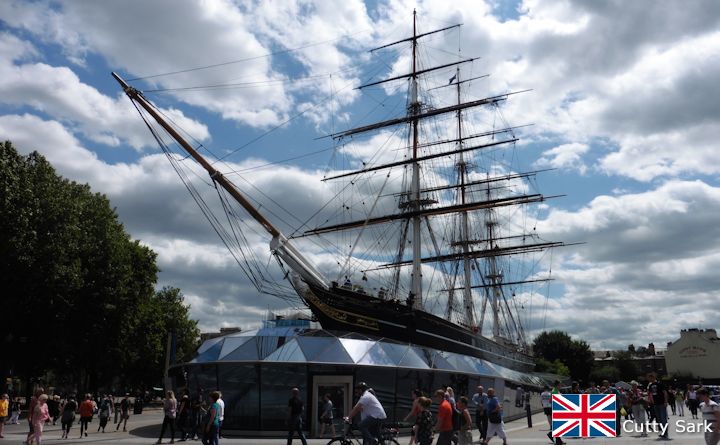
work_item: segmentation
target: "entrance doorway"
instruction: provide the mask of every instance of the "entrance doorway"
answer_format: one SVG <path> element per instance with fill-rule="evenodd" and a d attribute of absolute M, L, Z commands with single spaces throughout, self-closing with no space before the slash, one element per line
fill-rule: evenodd
<path fill-rule="evenodd" d="M 312 437 L 318 437 L 321 430 L 321 417 L 325 403 L 324 396 L 329 395 L 333 405 L 333 419 L 332 423 L 335 428 L 336 434 L 340 435 L 344 426 L 342 419 L 345 416 L 351 411 L 351 406 L 353 395 L 353 376 L 313 376 L 311 431 Z M 331 425 L 325 425 L 324 438 L 331 437 L 332 433 Z"/>

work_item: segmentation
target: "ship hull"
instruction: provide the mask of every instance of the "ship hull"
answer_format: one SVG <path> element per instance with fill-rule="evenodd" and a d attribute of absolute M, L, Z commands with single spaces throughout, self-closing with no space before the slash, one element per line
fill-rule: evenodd
<path fill-rule="evenodd" d="M 336 286 L 328 289 L 303 283 L 295 282 L 295 287 L 324 329 L 331 330 L 356 332 L 379 338 L 385 338 L 416 345 L 481 358 L 511 369 L 527 372 L 534 370 L 534 362 L 530 356 L 487 338 L 432 314 L 411 308 L 404 301 L 381 299 L 373 296 Z"/>

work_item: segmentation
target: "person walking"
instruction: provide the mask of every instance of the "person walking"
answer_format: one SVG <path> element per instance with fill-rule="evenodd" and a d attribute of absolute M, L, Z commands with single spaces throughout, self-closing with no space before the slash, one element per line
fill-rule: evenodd
<path fill-rule="evenodd" d="M 202 441 L 203 445 L 219 445 L 220 412 L 220 405 L 218 402 L 222 395 L 217 391 L 213 391 L 210 395 L 213 404 L 211 404 L 207 421 L 203 426 L 204 435 Z"/>
<path fill-rule="evenodd" d="M 711 431 L 705 431 L 704 436 L 706 445 L 717 445 L 720 441 L 720 406 L 710 398 L 708 389 L 701 388 L 697 390 L 697 398 L 700 403 L 699 407 L 701 412 L 703 423 Z"/>
<path fill-rule="evenodd" d="M 5 421 L 8 416 L 9 410 L 9 398 L 8 394 L 3 394 L 0 397 L 0 438 L 4 438 L 3 434 L 4 430 Z"/>
<path fill-rule="evenodd" d="M 668 393 L 663 383 L 657 380 L 657 376 L 653 371 L 647 375 L 649 383 L 648 384 L 648 392 L 652 399 L 653 408 L 658 423 L 664 432 L 660 434 L 660 440 L 669 440 L 669 434 L 667 409 L 668 403 Z"/>
<path fill-rule="evenodd" d="M 78 405 L 75 399 L 74 395 L 70 395 L 64 404 L 63 407 L 60 419 L 61 419 L 62 434 L 61 439 L 67 439 L 72 425 L 75 420 L 75 414 L 78 408 Z"/>
<path fill-rule="evenodd" d="M 294 434 L 297 431 L 299 437 L 303 445 L 307 445 L 307 441 L 303 431 L 303 419 L 302 417 L 304 409 L 304 404 L 299 397 L 299 388 L 292 388 L 291 393 L 291 397 L 288 402 L 288 426 L 287 445 L 291 445 L 293 440 Z"/>
<path fill-rule="evenodd" d="M 546 417 L 550 430 L 552 430 L 552 395 L 550 391 L 550 387 L 546 384 L 543 391 L 541 394 L 541 406 Z"/>
<path fill-rule="evenodd" d="M 25 442 L 28 443 L 30 438 L 33 433 L 33 429 L 32 416 L 35 407 L 38 402 L 39 397 L 44 394 L 44 388 L 38 387 L 34 393 L 33 397 L 32 397 L 28 407 L 28 415 L 27 419 L 28 421 L 28 428 L 29 430 Z"/>
<path fill-rule="evenodd" d="M 129 410 L 131 404 L 129 398 L 129 393 L 126 393 L 124 397 L 120 403 L 120 414 L 118 423 L 116 427 L 116 431 L 119 430 L 120 425 L 123 424 L 123 432 L 127 432 L 126 428 L 127 422 L 129 418 Z"/>
<path fill-rule="evenodd" d="M 415 438 L 417 445 L 431 445 L 433 438 L 433 432 L 432 415 L 429 409 L 432 403 L 431 399 L 420 396 L 418 400 L 419 411 L 416 417 L 414 428 L 415 434 Z"/>
<path fill-rule="evenodd" d="M 19 418 L 21 409 L 20 406 L 20 401 L 19 397 L 15 397 L 10 403 L 10 414 L 11 412 L 9 423 L 12 424 L 19 424 Z"/>
<path fill-rule="evenodd" d="M 48 397 L 47 403 L 48 409 L 49 414 L 52 420 L 52 425 L 56 425 L 56 422 L 59 417 L 60 409 L 59 411 L 60 399 L 59 395 L 55 395 L 52 397 Z"/>
<path fill-rule="evenodd" d="M 86 394 L 83 402 L 79 405 L 80 423 L 80 438 L 84 436 L 87 437 L 88 433 L 89 423 L 92 419 L 94 411 L 94 405 L 90 394 Z"/>
<path fill-rule="evenodd" d="M 161 444 L 166 430 L 169 426 L 170 432 L 170 437 L 171 439 L 169 443 L 174 443 L 175 427 L 175 421 L 177 410 L 177 401 L 175 398 L 173 391 L 167 391 L 163 406 L 164 412 L 164 417 L 159 438 L 155 444 Z"/>
<path fill-rule="evenodd" d="M 698 409 L 699 403 L 697 397 L 696 391 L 693 385 L 688 384 L 686 394 L 686 402 L 692 416 L 692 419 L 698 419 Z"/>
<path fill-rule="evenodd" d="M 320 418 L 321 425 L 320 432 L 320 438 L 324 437 L 325 430 L 328 425 L 330 426 L 332 436 L 333 438 L 336 434 L 335 428 L 333 422 L 333 405 L 330 394 L 325 394 L 323 406 L 322 411 Z"/>
<path fill-rule="evenodd" d="M 469 403 L 467 397 L 461 396 L 457 401 L 457 408 L 460 413 L 460 423 L 458 437 L 458 445 L 472 445 L 472 420 L 468 408 Z"/>
<path fill-rule="evenodd" d="M 177 425 L 180 431 L 180 441 L 184 441 L 188 438 L 190 429 L 189 431 L 190 405 L 190 400 L 188 395 L 184 394 L 180 400 L 177 416 Z"/>
<path fill-rule="evenodd" d="M 488 401 L 488 397 L 484 392 L 483 386 L 477 386 L 477 392 L 472 397 L 473 404 L 475 405 L 476 411 L 476 425 L 480 434 L 481 441 L 485 441 L 488 425 L 488 419 L 486 407 Z"/>
<path fill-rule="evenodd" d="M 685 395 L 683 391 L 679 388 L 676 391 L 675 396 L 676 412 L 677 410 L 679 416 L 682 417 L 684 416 L 684 403 Z"/>
<path fill-rule="evenodd" d="M 222 398 L 222 393 L 218 390 L 219 397 L 217 401 L 219 408 L 219 419 L 218 430 L 217 435 L 218 433 L 218 438 L 222 438 L 222 427 L 224 419 L 225 406 L 225 402 Z"/>
<path fill-rule="evenodd" d="M 403 420 L 407 422 L 411 417 L 417 419 L 417 417 L 421 411 L 419 400 L 423 395 L 422 391 L 416 388 L 412 390 L 412 401 L 411 411 L 407 414 Z M 414 425 L 411 432 L 409 445 L 413 445 L 417 441 L 416 436 L 416 425 Z"/>
<path fill-rule="evenodd" d="M 499 401 L 495 396 L 495 392 L 493 388 L 488 388 L 488 412 L 489 422 L 487 434 L 487 439 L 482 443 L 487 445 L 492 438 L 496 435 L 503 440 L 503 445 L 507 445 L 507 437 L 504 428 L 502 403 L 501 405 Z"/>
<path fill-rule="evenodd" d="M 41 394 L 38 398 L 31 415 L 29 416 L 33 427 L 33 433 L 28 438 L 28 445 L 32 445 L 33 441 L 38 445 L 41 445 L 44 423 L 50 419 L 47 403 L 48 397 L 46 394 Z"/>
<path fill-rule="evenodd" d="M 104 433 L 109 419 L 112 414 L 112 402 L 108 395 L 103 395 L 100 405 L 98 409 L 98 415 L 99 421 L 98 432 L 102 431 Z"/>
<path fill-rule="evenodd" d="M 637 381 L 633 380 L 631 383 L 631 388 L 629 392 L 629 400 L 634 421 L 640 432 L 640 437 L 647 437 L 647 433 L 645 430 L 646 419 L 645 410 L 646 401 L 643 396 L 642 391 L 639 389 Z"/>
<path fill-rule="evenodd" d="M 453 416 L 453 408 L 446 395 L 445 391 L 442 389 L 435 390 L 435 398 L 439 405 L 436 424 L 434 428 L 437 433 L 438 431 L 438 437 L 436 445 L 450 445 L 453 434 L 453 424 L 452 420 Z"/>

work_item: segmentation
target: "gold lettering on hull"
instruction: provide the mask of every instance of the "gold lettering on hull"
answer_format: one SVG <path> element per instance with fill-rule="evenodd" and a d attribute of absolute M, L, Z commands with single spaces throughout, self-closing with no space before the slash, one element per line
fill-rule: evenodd
<path fill-rule="evenodd" d="M 333 319 L 343 323 L 360 327 L 376 331 L 380 331 L 377 320 L 354 313 L 337 309 L 328 305 L 319 299 L 312 291 L 308 289 L 304 293 L 304 297 L 308 302 L 316 307 L 327 316 Z"/>

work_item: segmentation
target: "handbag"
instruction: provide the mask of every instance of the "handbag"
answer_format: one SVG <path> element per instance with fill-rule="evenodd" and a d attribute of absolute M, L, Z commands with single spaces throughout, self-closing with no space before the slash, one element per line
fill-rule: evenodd
<path fill-rule="evenodd" d="M 490 423 L 497 424 L 501 423 L 502 419 L 499 411 L 494 411 L 490 413 L 489 414 L 488 419 Z"/>

